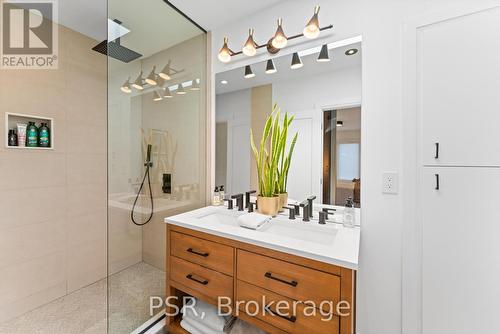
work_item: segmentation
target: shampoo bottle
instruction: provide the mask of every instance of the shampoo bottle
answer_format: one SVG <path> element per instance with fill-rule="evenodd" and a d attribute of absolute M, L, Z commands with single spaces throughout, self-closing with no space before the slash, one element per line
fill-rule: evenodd
<path fill-rule="evenodd" d="M 29 122 L 27 127 L 26 144 L 27 147 L 37 147 L 38 145 L 38 128 L 36 127 L 35 122 Z"/>
<path fill-rule="evenodd" d="M 8 146 L 18 146 L 17 134 L 16 134 L 15 130 L 11 129 L 8 134 Z"/>
<path fill-rule="evenodd" d="M 223 199 L 224 201 L 225 195 L 224 187 L 222 184 L 219 188 L 219 199 L 222 205 Z"/>
<path fill-rule="evenodd" d="M 40 127 L 39 130 L 39 147 L 50 147 L 51 143 L 50 142 L 50 130 L 48 127 L 47 123 L 43 122 L 42 122 Z"/>

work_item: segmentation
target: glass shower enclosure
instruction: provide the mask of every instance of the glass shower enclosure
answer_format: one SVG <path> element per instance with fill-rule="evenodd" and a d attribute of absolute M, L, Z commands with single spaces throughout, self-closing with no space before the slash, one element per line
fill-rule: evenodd
<path fill-rule="evenodd" d="M 165 297 L 165 276 L 166 232 L 165 217 L 205 205 L 206 171 L 206 61 L 207 43 L 206 32 L 179 12 L 166 1 L 136 1 L 108 0 L 108 7 L 108 198 L 108 333 L 140 333 L 143 324 L 161 317 L 161 308 L 150 311 L 150 297 Z"/>

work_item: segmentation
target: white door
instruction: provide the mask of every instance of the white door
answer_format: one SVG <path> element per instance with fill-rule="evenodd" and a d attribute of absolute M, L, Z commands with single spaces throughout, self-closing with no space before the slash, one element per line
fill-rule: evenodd
<path fill-rule="evenodd" d="M 475 166 L 500 166 L 500 60 L 500 9 L 497 8 L 434 23 L 419 28 L 417 32 L 417 87 L 419 94 L 417 102 L 421 111 L 422 137 L 422 157 L 424 164 Z"/>
<path fill-rule="evenodd" d="M 228 127 L 227 144 L 227 182 L 226 193 L 231 194 L 243 193 L 250 190 L 250 169 L 253 162 L 251 158 L 250 137 L 250 125 L 248 121 L 234 120 L 229 120 L 227 123 Z"/>
<path fill-rule="evenodd" d="M 500 168 L 427 167 L 423 167 L 422 181 L 422 244 L 423 334 L 459 334 L 500 333 L 500 257 Z M 435 188 L 439 177 L 439 189 Z"/>
<path fill-rule="evenodd" d="M 289 143 L 297 131 L 299 133 L 292 159 L 288 177 L 288 183 L 287 190 L 289 198 L 294 200 L 301 201 L 314 194 L 317 198 L 315 202 L 322 203 L 321 179 L 322 165 L 322 157 L 321 153 L 323 144 L 323 140 L 321 126 L 322 119 L 321 110 L 306 110 L 308 111 L 290 112 L 290 114 L 296 116 L 289 129 Z"/>

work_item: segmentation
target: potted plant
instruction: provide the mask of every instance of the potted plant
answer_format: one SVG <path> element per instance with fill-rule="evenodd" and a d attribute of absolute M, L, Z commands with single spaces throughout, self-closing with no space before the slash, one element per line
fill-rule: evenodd
<path fill-rule="evenodd" d="M 280 153 L 280 159 L 277 172 L 277 180 L 275 188 L 275 192 L 279 198 L 279 207 L 281 211 L 284 206 L 287 205 L 288 201 L 287 185 L 289 169 L 294 148 L 298 137 L 298 133 L 295 134 L 291 142 L 287 153 L 287 145 L 288 129 L 290 125 L 294 118 L 294 116 L 288 117 L 288 113 L 285 113 L 283 124 L 281 129 L 277 128 L 279 129 L 281 138 L 279 147 Z"/>
<path fill-rule="evenodd" d="M 280 111 L 276 104 L 275 104 L 270 115 L 267 118 L 260 143 L 259 148 L 256 147 L 252 130 L 251 131 L 251 146 L 256 163 L 258 180 L 258 189 L 257 206 L 259 212 L 268 215 L 275 216 L 283 205 L 283 200 L 287 198 L 286 191 L 286 186 L 291 157 L 297 137 L 297 133 L 294 137 L 288 153 L 285 157 L 285 151 L 289 124 L 294 119 L 286 114 L 283 123 L 283 127 L 280 127 Z"/>

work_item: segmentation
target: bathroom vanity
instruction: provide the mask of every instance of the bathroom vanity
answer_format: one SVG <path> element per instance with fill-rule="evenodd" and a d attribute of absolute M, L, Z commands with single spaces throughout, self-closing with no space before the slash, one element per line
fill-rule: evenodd
<path fill-rule="evenodd" d="M 298 218 L 290 221 L 286 216 L 278 216 L 257 230 L 244 229 L 237 224 L 237 217 L 246 213 L 210 206 L 164 219 L 167 224 L 167 269 L 166 296 L 190 295 L 215 305 L 220 297 L 230 297 L 232 314 L 270 333 L 282 333 L 349 334 L 354 333 L 355 308 L 355 285 L 360 233 L 359 227 L 345 228 L 341 224 L 329 223 L 320 226 L 317 221 L 303 222 Z M 171 333 L 187 333 L 179 325 L 180 317 L 169 317 L 167 323 Z M 270 306 L 256 312 L 256 303 L 261 304 L 263 300 Z M 275 308 L 278 301 L 286 307 L 279 313 Z M 315 315 L 306 316 L 305 308 Z M 329 305 L 322 301 L 332 301 L 333 307 Z M 297 306 L 293 311 L 294 300 Z M 340 309 L 336 306 L 349 307 Z M 311 312 L 315 307 L 317 312 Z"/>

